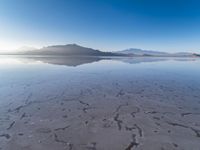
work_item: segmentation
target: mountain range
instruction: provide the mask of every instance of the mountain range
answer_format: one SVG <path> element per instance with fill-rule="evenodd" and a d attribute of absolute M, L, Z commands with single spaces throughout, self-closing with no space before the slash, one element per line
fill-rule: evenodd
<path fill-rule="evenodd" d="M 199 56 L 198 54 L 194 53 L 184 52 L 172 53 L 162 52 L 150 50 L 145 50 L 134 48 L 129 48 L 131 49 L 127 49 L 120 51 L 116 52 L 120 54 L 125 54 L 131 56 L 149 56 L 164 57 L 186 57 Z"/>
<path fill-rule="evenodd" d="M 169 53 L 155 51 L 149 50 L 145 50 L 134 48 L 129 48 L 131 49 L 127 49 L 120 51 L 119 51 L 116 53 L 131 55 L 136 56 L 136 55 L 140 56 L 155 55 L 159 56 L 160 55 L 166 55 Z"/>
<path fill-rule="evenodd" d="M 56 45 L 44 47 L 40 49 L 36 49 L 27 47 L 23 47 L 23 49 L 18 51 L 19 52 L 12 53 L 10 54 L 17 55 L 42 55 L 61 56 L 121 56 L 132 57 L 136 56 L 141 57 L 146 57 L 150 56 L 155 57 L 200 57 L 200 54 L 194 53 L 181 52 L 177 53 L 172 53 L 162 52 L 150 50 L 144 50 L 135 48 L 131 48 L 119 51 L 111 52 L 103 52 L 99 50 L 94 49 L 85 47 L 75 44 L 69 44 L 65 45 Z"/>
<path fill-rule="evenodd" d="M 52 46 L 44 47 L 40 49 L 34 50 L 21 51 L 17 54 L 28 55 L 47 55 L 64 56 L 125 56 L 125 54 L 114 53 L 110 52 L 102 52 L 102 51 L 77 45 L 78 44 L 69 44 L 67 45 L 56 45 Z"/>

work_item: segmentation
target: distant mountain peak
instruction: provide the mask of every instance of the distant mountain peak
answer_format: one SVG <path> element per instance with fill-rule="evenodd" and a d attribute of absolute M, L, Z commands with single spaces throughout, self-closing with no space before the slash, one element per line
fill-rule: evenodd
<path fill-rule="evenodd" d="M 118 53 L 126 54 L 139 55 L 143 56 L 146 55 L 164 55 L 169 53 L 156 51 L 150 50 L 144 50 L 137 48 L 129 48 L 121 51 L 118 51 Z"/>
<path fill-rule="evenodd" d="M 90 48 L 84 47 L 77 44 L 68 44 L 64 45 L 55 45 L 44 47 L 40 49 L 31 51 L 26 51 L 21 54 L 32 55 L 54 55 L 71 56 L 123 56 L 123 54 L 118 54 L 110 52 L 103 52 L 99 50 L 97 50 Z"/>
<path fill-rule="evenodd" d="M 73 44 L 65 44 L 68 45 L 76 46 L 83 47 L 75 43 L 71 43 Z"/>
<path fill-rule="evenodd" d="M 184 52 L 170 53 L 157 51 L 151 50 L 144 50 L 136 48 L 130 48 L 120 51 L 116 52 L 120 54 L 125 54 L 131 56 L 150 56 L 155 57 L 153 56 L 160 57 L 200 57 L 200 55 L 195 53 Z"/>

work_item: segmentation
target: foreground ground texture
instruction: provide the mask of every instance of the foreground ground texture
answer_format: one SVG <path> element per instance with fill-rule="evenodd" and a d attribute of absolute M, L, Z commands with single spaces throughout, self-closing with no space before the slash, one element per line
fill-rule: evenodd
<path fill-rule="evenodd" d="M 159 73 L 154 70 L 150 71 L 147 76 L 143 76 L 140 69 L 135 72 L 126 72 L 117 70 L 107 69 L 103 71 L 94 71 L 91 67 L 85 71 L 70 70 L 71 73 L 63 72 L 63 66 L 61 70 L 48 71 L 48 75 L 41 72 L 35 75 L 27 71 L 28 77 L 20 77 L 4 76 L 4 78 L 10 78 L 9 82 L 1 83 L 0 92 L 1 99 L 0 112 L 0 149 L 3 150 L 105 150 L 200 150 L 200 84 L 196 80 L 190 79 L 179 78 L 179 74 L 174 75 L 170 72 Z M 118 74 L 114 71 L 119 71 Z"/>

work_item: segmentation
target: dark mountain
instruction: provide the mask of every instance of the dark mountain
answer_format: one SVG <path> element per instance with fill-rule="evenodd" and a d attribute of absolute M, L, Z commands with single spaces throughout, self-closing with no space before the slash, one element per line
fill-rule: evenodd
<path fill-rule="evenodd" d="M 197 57 L 200 57 L 200 54 L 198 54 L 194 53 L 193 55 Z"/>
<path fill-rule="evenodd" d="M 20 54 L 31 55 L 47 55 L 64 56 L 122 56 L 125 54 L 120 54 L 109 52 L 104 52 L 90 48 L 80 46 L 76 44 L 70 44 L 66 45 L 58 45 L 45 47 L 37 50 L 28 51 L 20 52 Z"/>

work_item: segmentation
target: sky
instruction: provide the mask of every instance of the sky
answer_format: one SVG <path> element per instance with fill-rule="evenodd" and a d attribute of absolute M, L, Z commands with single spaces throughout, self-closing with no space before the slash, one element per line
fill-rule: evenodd
<path fill-rule="evenodd" d="M 170 52 L 188 51 L 189 52 L 200 52 L 200 0 L 0 0 L 0 51 L 6 51 L 21 48 L 19 47 L 27 46 L 39 48 L 44 46 L 75 43 L 86 47 L 90 47 L 106 51 L 115 51 L 130 48 L 137 48 Z"/>

